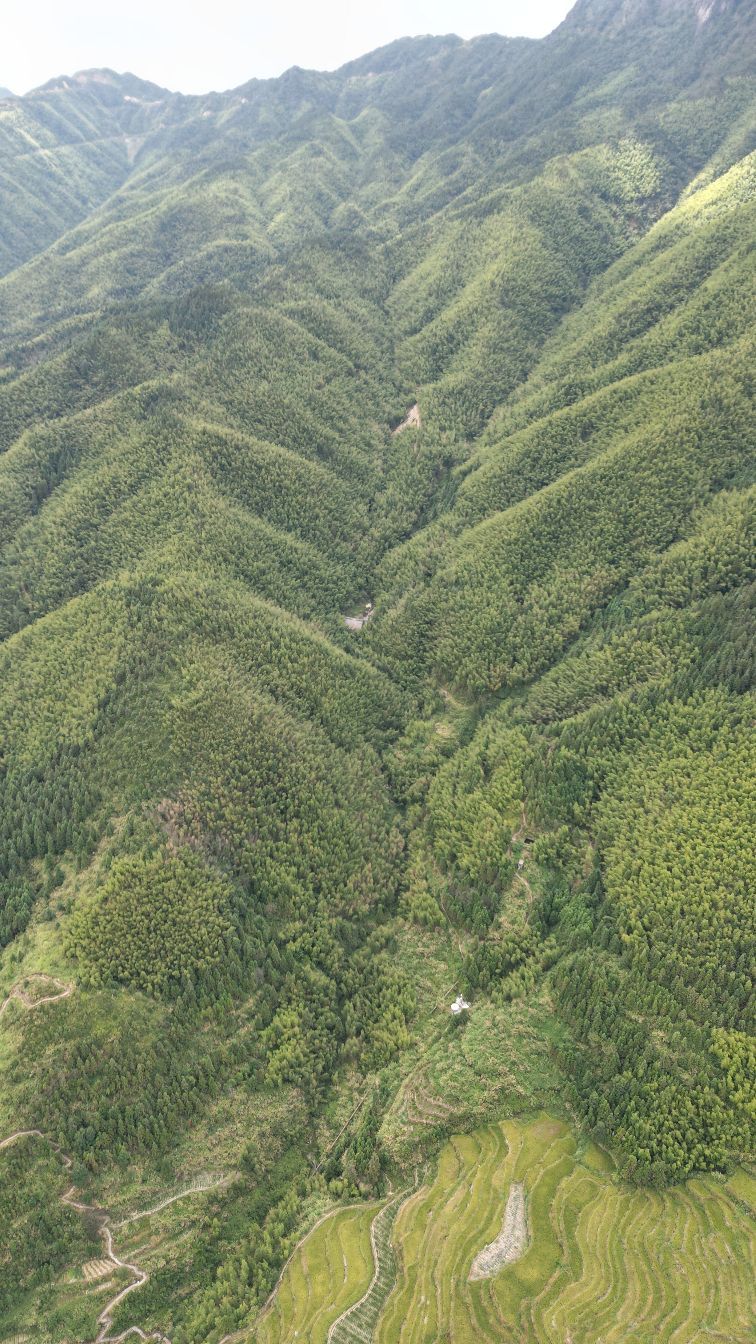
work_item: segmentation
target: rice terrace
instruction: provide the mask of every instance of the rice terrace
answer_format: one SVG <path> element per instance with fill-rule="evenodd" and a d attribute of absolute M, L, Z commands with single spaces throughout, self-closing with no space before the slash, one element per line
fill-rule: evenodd
<path fill-rule="evenodd" d="M 333 1324 L 350 1300 L 360 1298 L 371 1275 L 370 1229 L 376 1206 L 338 1211 L 322 1222 L 296 1252 L 285 1272 L 270 1311 L 254 1338 L 261 1344 L 328 1343 L 376 1339 L 376 1344 L 472 1344 L 479 1341 L 536 1341 L 540 1344 L 662 1344 L 707 1339 L 746 1344 L 753 1338 L 752 1287 L 756 1265 L 755 1205 L 756 1179 L 741 1169 L 728 1181 L 706 1176 L 661 1192 L 627 1187 L 613 1180 L 611 1158 L 593 1143 L 578 1144 L 566 1124 L 544 1116 L 528 1123 L 510 1121 L 452 1138 L 441 1151 L 435 1174 L 403 1200 L 392 1230 L 397 1279 L 373 1335 L 357 1318 L 337 1336 Z M 477 1254 L 500 1233 L 509 1189 L 518 1182 L 523 1184 L 527 1209 L 528 1243 L 496 1274 L 471 1280 L 470 1271 Z"/>

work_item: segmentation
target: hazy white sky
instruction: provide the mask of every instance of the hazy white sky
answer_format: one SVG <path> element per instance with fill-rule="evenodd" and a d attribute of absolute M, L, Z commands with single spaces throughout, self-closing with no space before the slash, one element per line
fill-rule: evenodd
<path fill-rule="evenodd" d="M 0 83 L 20 94 L 56 75 L 99 65 L 130 72 L 188 94 L 232 87 L 254 76 L 272 77 L 294 64 L 328 70 L 402 35 L 455 32 L 464 37 L 490 32 L 541 37 L 557 25 L 572 5 L 569 0 L 328 0 L 162 0 L 3 0 L 0 46 Z"/>

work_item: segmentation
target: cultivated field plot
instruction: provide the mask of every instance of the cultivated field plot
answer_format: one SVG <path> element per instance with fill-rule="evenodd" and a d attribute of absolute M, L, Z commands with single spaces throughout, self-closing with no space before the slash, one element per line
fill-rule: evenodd
<path fill-rule="evenodd" d="M 663 1193 L 631 1189 L 613 1182 L 608 1158 L 592 1145 L 577 1155 L 575 1138 L 564 1124 L 544 1117 L 526 1126 L 511 1121 L 452 1139 L 441 1152 L 435 1180 L 408 1199 L 398 1214 L 393 1235 L 399 1279 L 377 1326 L 377 1344 L 470 1344 L 474 1341 L 532 1341 L 537 1344 L 692 1344 L 711 1338 L 738 1344 L 753 1339 L 754 1225 L 746 1206 L 747 1176 L 731 1188 L 709 1177 Z M 494 1277 L 469 1281 L 474 1257 L 501 1234 L 511 1183 L 524 1185 L 526 1233 L 509 1253 L 509 1261 Z"/>
<path fill-rule="evenodd" d="M 294 1341 L 306 1341 L 310 1344 L 326 1344 L 331 1325 L 367 1291 L 373 1277 L 374 1265 L 370 1235 L 371 1224 L 381 1206 L 373 1203 L 340 1210 L 325 1218 L 298 1247 L 285 1270 L 269 1311 L 261 1318 L 254 1336 L 256 1344 L 289 1344 Z"/>

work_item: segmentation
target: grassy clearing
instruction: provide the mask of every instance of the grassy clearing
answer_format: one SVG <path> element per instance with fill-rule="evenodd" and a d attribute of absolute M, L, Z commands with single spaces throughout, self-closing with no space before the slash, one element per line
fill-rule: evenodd
<path fill-rule="evenodd" d="M 477 1000 L 466 1026 L 456 1026 L 449 1012 L 452 993 L 440 997 L 424 1028 L 408 1069 L 384 1121 L 381 1136 L 387 1150 L 401 1168 L 407 1170 L 437 1148 L 440 1139 L 504 1113 L 534 1111 L 538 1109 L 561 1110 L 563 1083 L 554 1061 L 554 1049 L 561 1044 L 562 1030 L 551 1012 L 544 991 L 529 1000 L 498 1006 L 484 999 Z M 457 986 L 450 976 L 445 988 Z"/>
<path fill-rule="evenodd" d="M 736 1343 L 750 1339 L 755 1240 L 753 1224 L 740 1197 L 733 1198 L 727 1185 L 709 1176 L 661 1193 L 622 1186 L 612 1179 L 605 1154 L 591 1145 L 581 1151 L 566 1124 L 543 1116 L 528 1124 L 507 1122 L 451 1139 L 440 1153 L 436 1178 L 403 1206 L 395 1223 L 394 1242 L 399 1268 L 398 1282 L 378 1325 L 377 1344 L 495 1341 L 598 1344 L 689 1344 L 710 1336 Z M 488 1281 L 468 1282 L 473 1256 L 499 1232 L 511 1181 L 525 1183 L 530 1244 L 521 1258 Z"/>
<path fill-rule="evenodd" d="M 370 1238 L 370 1227 L 379 1206 L 373 1203 L 340 1210 L 325 1218 L 298 1247 L 286 1268 L 270 1308 L 259 1323 L 254 1337 L 257 1344 L 287 1344 L 291 1341 L 307 1340 L 309 1344 L 325 1344 L 330 1327 L 342 1313 L 365 1293 L 372 1279 L 374 1267 Z"/>

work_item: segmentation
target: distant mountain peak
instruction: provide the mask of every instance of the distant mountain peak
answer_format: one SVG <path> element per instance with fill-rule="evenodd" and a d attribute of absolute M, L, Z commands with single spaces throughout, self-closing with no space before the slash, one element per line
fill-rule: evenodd
<path fill-rule="evenodd" d="M 154 99 L 169 96 L 169 90 L 150 81 L 144 80 L 129 72 L 120 73 L 105 67 L 79 70 L 70 75 L 61 75 L 32 90 L 33 94 L 58 92 L 90 86 L 109 88 L 118 93 L 137 95 Z"/>
<path fill-rule="evenodd" d="M 577 25 L 585 28 L 620 29 L 637 22 L 647 23 L 665 19 L 675 14 L 695 19 L 700 29 L 718 15 L 736 11 L 744 0 L 578 0 L 564 22 L 564 26 Z"/>

